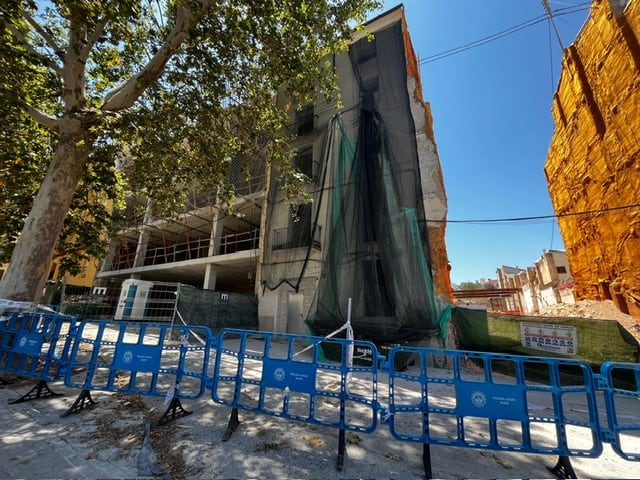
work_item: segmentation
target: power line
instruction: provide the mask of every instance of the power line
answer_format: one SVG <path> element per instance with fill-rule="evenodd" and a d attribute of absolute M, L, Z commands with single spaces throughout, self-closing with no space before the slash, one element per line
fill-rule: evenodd
<path fill-rule="evenodd" d="M 569 213 L 548 215 L 524 217 L 519 217 L 496 219 L 455 220 L 426 220 L 427 222 L 440 223 L 461 223 L 473 224 L 496 223 L 517 222 L 537 220 L 555 219 L 560 218 L 595 214 L 611 212 L 640 207 L 640 204 L 631 204 L 622 206 L 578 212 L 573 212 Z"/>
<path fill-rule="evenodd" d="M 550 7 L 549 0 L 542 0 L 542 3 L 545 10 L 549 19 L 550 23 L 555 31 L 558 41 L 560 45 L 561 49 L 565 49 L 558 29 L 553 18 L 554 14 Z"/>
<path fill-rule="evenodd" d="M 486 44 L 517 32 L 524 29 L 545 21 L 549 18 L 547 14 L 543 14 L 504 30 L 480 39 L 473 42 L 426 57 L 420 60 L 419 65 L 423 65 L 437 61 L 442 59 Z M 573 6 L 557 9 L 552 11 L 553 15 L 557 17 L 571 14 L 586 10 L 588 9 L 591 2 L 584 2 Z"/>

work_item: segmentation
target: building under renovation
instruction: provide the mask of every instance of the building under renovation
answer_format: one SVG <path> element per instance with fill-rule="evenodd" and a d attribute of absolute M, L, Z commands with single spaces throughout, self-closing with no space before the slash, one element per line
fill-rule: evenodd
<path fill-rule="evenodd" d="M 311 180 L 305 187 L 313 202 L 295 205 L 285 202 L 279 188 L 279 173 L 264 163 L 253 171 L 249 180 L 231 165 L 230 178 L 236 189 L 235 214 L 229 216 L 209 198 L 193 198 L 181 218 L 171 220 L 151 218 L 148 210 L 137 217 L 114 245 L 97 278 L 102 285 L 122 284 L 123 297 L 136 296 L 135 282 L 183 284 L 218 292 L 242 292 L 256 295 L 260 330 L 327 335 L 350 319 L 357 337 L 385 341 L 417 340 L 444 335 L 451 289 L 445 243 L 446 195 L 433 132 L 429 105 L 423 101 L 417 62 L 409 36 L 402 7 L 396 7 L 366 24 L 369 35 L 357 33 L 348 51 L 333 58 L 342 100 L 341 111 L 322 99 L 291 111 L 290 137 L 295 153 L 292 164 Z M 134 304 L 121 301 L 119 318 L 127 318 Z"/>
<path fill-rule="evenodd" d="M 555 122 L 555 130 L 550 146 L 545 168 L 549 191 L 566 248 L 573 279 L 576 299 L 611 299 L 621 311 L 640 317 L 640 153 L 640 0 L 593 0 L 590 16 L 573 44 L 565 49 L 561 75 L 552 109 Z"/>

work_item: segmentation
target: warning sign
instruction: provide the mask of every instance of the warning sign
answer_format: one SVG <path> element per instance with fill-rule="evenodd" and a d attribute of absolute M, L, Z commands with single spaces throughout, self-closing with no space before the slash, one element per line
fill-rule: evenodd
<path fill-rule="evenodd" d="M 577 343 L 577 331 L 575 327 L 567 325 L 559 325 L 526 323 L 520 323 L 522 345 L 525 347 L 554 353 L 568 355 L 576 355 L 578 346 Z"/>

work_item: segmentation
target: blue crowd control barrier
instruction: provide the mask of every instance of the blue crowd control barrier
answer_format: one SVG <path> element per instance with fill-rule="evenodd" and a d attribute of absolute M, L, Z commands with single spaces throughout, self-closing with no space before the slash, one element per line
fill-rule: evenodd
<path fill-rule="evenodd" d="M 70 345 L 74 338 L 75 318 L 54 313 L 26 312 L 4 312 L 0 322 L 0 371 L 36 380 L 37 384 L 27 394 L 9 403 L 19 403 L 24 401 L 60 395 L 49 390 L 47 382 L 54 381 L 62 377 L 67 364 Z"/>
<path fill-rule="evenodd" d="M 607 362 L 601 366 L 601 376 L 605 379 L 606 387 L 604 388 L 608 427 L 605 440 L 611 443 L 613 448 L 619 455 L 628 460 L 640 461 L 640 364 Z"/>
<path fill-rule="evenodd" d="M 223 440 L 228 440 L 238 424 L 237 411 L 241 409 L 308 423 L 329 426 L 340 430 L 337 467 L 341 470 L 344 457 L 344 431 L 351 430 L 367 433 L 376 430 L 379 407 L 377 396 L 377 358 L 370 358 L 349 366 L 349 359 L 354 349 L 377 352 L 374 343 L 360 341 L 350 342 L 346 340 L 227 329 L 219 333 L 212 387 L 212 397 L 215 402 L 233 407 L 229 424 Z M 326 359 L 325 354 L 329 350 L 341 361 L 333 362 Z"/>
<path fill-rule="evenodd" d="M 79 324 L 70 358 L 70 365 L 64 382 L 68 386 L 83 389 L 83 393 L 68 413 L 73 413 L 94 402 L 90 397 L 90 390 L 99 390 L 127 394 L 162 396 L 172 401 L 159 425 L 189 413 L 182 408 L 179 399 L 195 399 L 203 395 L 207 386 L 209 359 L 212 335 L 208 327 L 107 321 L 95 321 L 87 320 Z"/>
<path fill-rule="evenodd" d="M 405 347 L 394 347 L 389 354 L 389 409 L 391 434 L 399 440 L 423 443 L 425 471 L 430 478 L 429 445 L 433 444 L 480 449 L 499 450 L 558 455 L 564 460 L 570 455 L 597 457 L 602 451 L 594 377 L 590 368 L 586 363 L 571 360 L 516 356 L 475 352 Z M 418 372 L 400 372 L 393 369 L 395 355 L 414 354 Z M 574 438 L 590 438 L 582 444 L 574 443 Z M 574 435 L 579 431 L 585 431 L 588 435 Z M 443 365 L 449 368 L 437 368 L 432 365 Z"/>

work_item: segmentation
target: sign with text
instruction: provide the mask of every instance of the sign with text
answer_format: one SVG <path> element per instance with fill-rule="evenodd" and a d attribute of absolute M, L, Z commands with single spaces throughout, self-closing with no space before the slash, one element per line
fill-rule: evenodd
<path fill-rule="evenodd" d="M 526 421 L 528 417 L 525 401 L 525 389 L 520 385 L 503 385 L 475 382 L 458 382 L 456 386 L 456 415 L 461 416 L 470 416 L 494 419 L 504 419 L 520 421 Z"/>
<path fill-rule="evenodd" d="M 25 332 L 20 334 L 19 333 L 14 350 L 15 352 L 24 354 L 29 355 L 37 355 L 40 353 L 44 340 L 43 335 L 38 333 Z"/>
<path fill-rule="evenodd" d="M 522 346 L 529 348 L 560 354 L 569 355 L 576 355 L 578 346 L 577 339 L 577 331 L 574 326 L 530 323 L 523 322 L 520 325 Z"/>
<path fill-rule="evenodd" d="M 160 365 L 160 359 L 162 350 L 161 346 L 145 346 L 118 343 L 116 347 L 114 363 L 114 368 L 124 370 L 148 372 L 158 372 Z"/>
<path fill-rule="evenodd" d="M 287 388 L 293 391 L 314 394 L 316 391 L 316 374 L 317 366 L 313 363 L 297 362 L 289 360 L 284 360 L 268 358 L 264 358 L 264 362 L 262 384 L 267 387 L 282 389 L 283 390 Z"/>

